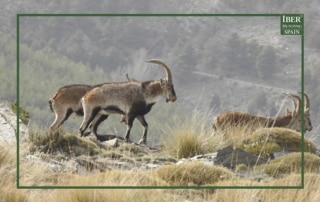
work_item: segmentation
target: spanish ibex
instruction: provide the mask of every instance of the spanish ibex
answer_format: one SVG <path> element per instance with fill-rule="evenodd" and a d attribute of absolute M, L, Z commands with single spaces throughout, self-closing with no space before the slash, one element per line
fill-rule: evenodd
<path fill-rule="evenodd" d="M 290 111 L 291 110 L 286 109 L 286 114 L 283 116 L 273 117 L 269 117 L 257 116 L 245 113 L 239 112 L 227 112 L 220 115 L 214 118 L 213 127 L 216 131 L 217 129 L 222 130 L 228 129 L 228 127 L 241 126 L 249 125 L 253 129 L 260 127 L 282 127 L 292 129 L 297 131 L 301 131 L 301 100 L 298 95 L 290 94 L 286 94 L 291 98 L 294 104 L 294 110 Z M 304 127 L 305 131 L 311 131 L 312 127 L 309 110 L 310 110 L 310 101 L 308 96 L 305 93 L 304 95 L 306 99 L 306 103 L 304 107 Z M 294 99 L 298 100 L 296 103 Z"/>
<path fill-rule="evenodd" d="M 100 118 L 97 118 L 97 114 L 103 114 L 105 119 L 111 114 L 121 114 L 125 116 L 125 122 L 127 125 L 125 140 L 129 142 L 130 130 L 131 130 L 134 119 L 137 118 L 144 128 L 143 135 L 139 143 L 146 143 L 148 125 L 144 117 L 144 115 L 148 113 L 156 102 L 162 96 L 166 98 L 166 102 L 173 102 L 177 99 L 173 85 L 171 72 L 167 65 L 161 61 L 156 59 L 152 59 L 145 62 L 158 64 L 163 67 L 166 73 L 166 79 L 155 80 L 151 81 L 137 82 L 135 81 L 122 83 L 120 82 L 108 84 L 103 84 L 95 86 L 92 90 L 88 91 L 81 100 L 82 105 L 84 112 L 84 118 L 79 130 L 80 135 L 83 136 L 85 131 L 91 122 L 95 122 Z"/>
<path fill-rule="evenodd" d="M 72 113 L 76 114 L 78 116 L 83 116 L 83 111 L 82 106 L 80 102 L 81 99 L 85 94 L 94 87 L 90 85 L 76 84 L 72 84 L 74 85 L 69 85 L 61 87 L 57 91 L 49 100 L 49 106 L 51 111 L 55 113 L 55 119 L 51 125 L 50 124 L 50 129 L 54 129 L 58 128 L 69 118 Z M 99 124 L 104 120 L 102 116 L 98 121 L 93 123 L 90 127 L 92 132 L 97 136 L 97 129 Z M 126 77 L 129 82 L 137 80 L 130 78 L 126 73 Z"/>
<path fill-rule="evenodd" d="M 54 129 L 60 127 L 69 117 L 72 113 L 74 113 L 79 116 L 83 116 L 83 111 L 80 102 L 81 99 L 85 94 L 88 91 L 93 87 L 89 85 L 75 84 L 74 85 L 70 85 L 64 86 L 58 89 L 56 93 L 49 99 L 49 104 L 51 111 L 55 113 L 55 119 L 53 123 L 51 124 L 50 129 Z"/>

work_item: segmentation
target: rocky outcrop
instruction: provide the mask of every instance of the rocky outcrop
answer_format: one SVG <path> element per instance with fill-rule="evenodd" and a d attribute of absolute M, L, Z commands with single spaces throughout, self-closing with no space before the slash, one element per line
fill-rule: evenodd
<path fill-rule="evenodd" d="M 0 103 L 0 142 L 9 143 L 15 143 L 17 139 L 16 135 L 17 133 L 17 117 L 7 105 L 3 103 Z M 27 140 L 28 136 L 28 129 L 26 125 L 21 122 L 21 120 L 19 120 L 19 143 L 24 142 Z"/>

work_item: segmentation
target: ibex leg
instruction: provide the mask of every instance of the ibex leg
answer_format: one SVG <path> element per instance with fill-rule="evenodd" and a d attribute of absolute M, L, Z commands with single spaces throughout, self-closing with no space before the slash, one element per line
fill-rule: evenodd
<path fill-rule="evenodd" d="M 144 128 L 143 135 L 141 139 L 139 140 L 138 144 L 142 144 L 140 143 L 146 144 L 147 137 L 148 125 L 148 124 L 145 119 L 144 116 L 138 116 L 135 118 L 137 118 L 140 123 L 141 123 Z"/>

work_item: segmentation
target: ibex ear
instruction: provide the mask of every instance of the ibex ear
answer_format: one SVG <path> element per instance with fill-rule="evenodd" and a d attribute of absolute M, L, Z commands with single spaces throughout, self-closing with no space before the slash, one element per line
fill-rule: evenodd
<path fill-rule="evenodd" d="M 285 115 L 288 116 L 288 115 L 292 115 L 292 112 L 288 109 L 290 108 L 286 108 L 286 110 Z"/>
<path fill-rule="evenodd" d="M 167 80 L 163 78 L 160 78 L 160 82 L 161 86 L 164 86 L 167 82 Z"/>

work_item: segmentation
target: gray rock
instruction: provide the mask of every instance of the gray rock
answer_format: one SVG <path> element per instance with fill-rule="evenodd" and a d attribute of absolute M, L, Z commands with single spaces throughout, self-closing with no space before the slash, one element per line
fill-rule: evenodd
<path fill-rule="evenodd" d="M 114 139 L 106 141 L 101 144 L 103 144 L 110 147 L 115 147 L 119 146 L 118 139 L 119 138 L 114 138 Z"/>
<path fill-rule="evenodd" d="M 0 142 L 10 143 L 14 143 L 16 142 L 17 124 L 17 117 L 10 108 L 6 105 L 2 103 L 0 103 Z M 26 125 L 24 124 L 19 120 L 19 141 L 21 142 L 25 142 L 28 138 L 28 129 Z"/>
<path fill-rule="evenodd" d="M 265 158 L 256 156 L 239 148 L 235 148 L 235 150 L 232 146 L 228 146 L 220 150 L 218 150 L 217 156 L 214 160 L 214 164 L 221 165 L 230 169 L 235 169 L 236 165 L 243 164 L 249 167 L 262 164 L 267 163 L 267 159 Z"/>

